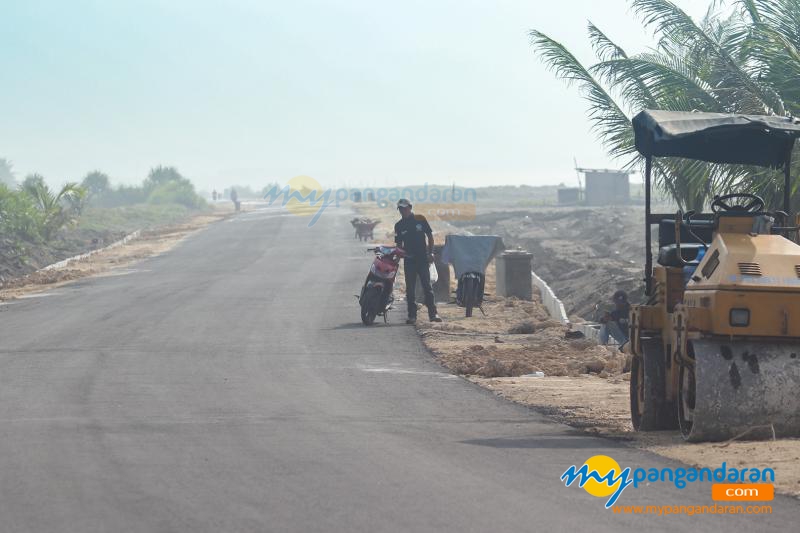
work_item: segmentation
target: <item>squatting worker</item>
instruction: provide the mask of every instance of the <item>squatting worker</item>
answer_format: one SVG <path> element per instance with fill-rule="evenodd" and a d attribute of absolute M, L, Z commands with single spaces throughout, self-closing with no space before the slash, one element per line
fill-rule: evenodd
<path fill-rule="evenodd" d="M 608 344 L 609 336 L 616 340 L 620 347 L 628 342 L 628 337 L 630 306 L 627 296 L 624 290 L 617 290 L 612 297 L 614 305 L 613 310 L 602 317 L 600 321 L 602 325 L 600 333 L 600 340 L 601 344 Z"/>
<path fill-rule="evenodd" d="M 421 215 L 415 215 L 412 211 L 412 205 L 407 199 L 400 199 L 396 205 L 402 217 L 395 225 L 395 240 L 398 246 L 404 249 L 408 254 L 404 261 L 407 307 L 408 305 L 408 318 L 406 323 L 413 324 L 416 320 L 417 309 L 415 297 L 416 281 L 418 276 L 424 295 L 430 321 L 435 322 L 443 321 L 437 314 L 430 278 L 429 264 L 433 262 L 433 252 L 434 242 L 432 229 L 425 217 Z"/>

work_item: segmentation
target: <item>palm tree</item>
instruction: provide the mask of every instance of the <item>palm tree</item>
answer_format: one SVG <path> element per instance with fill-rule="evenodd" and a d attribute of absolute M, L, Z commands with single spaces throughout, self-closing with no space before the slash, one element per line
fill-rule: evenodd
<path fill-rule="evenodd" d="M 634 147 L 630 117 L 643 108 L 780 115 L 800 110 L 800 89 L 796 82 L 800 72 L 800 3 L 796 0 L 738 0 L 734 13 L 723 17 L 713 5 L 701 22 L 697 22 L 669 0 L 631 0 L 632 9 L 647 29 L 651 30 L 658 44 L 654 50 L 630 55 L 590 22 L 587 31 L 598 62 L 586 68 L 561 44 L 535 29 L 530 32 L 532 44 L 547 67 L 570 84 L 577 84 L 590 105 L 589 116 L 593 126 L 610 155 L 623 159 L 626 167 L 640 166 L 642 162 Z M 701 210 L 710 195 L 735 189 L 761 193 L 773 205 L 778 206 L 782 179 L 779 172 L 742 166 L 720 165 L 676 159 L 662 159 L 653 163 L 656 182 L 684 209 Z M 798 176 L 799 164 L 792 174 Z"/>
<path fill-rule="evenodd" d="M 80 213 L 83 201 L 86 195 L 86 191 L 75 183 L 67 183 L 56 193 L 50 189 L 39 175 L 32 175 L 27 178 L 21 188 L 32 200 L 40 215 L 40 234 L 45 241 L 49 241 L 55 236 L 56 232 L 66 225 L 72 223 Z"/>
<path fill-rule="evenodd" d="M 14 188 L 16 186 L 16 182 L 15 177 L 13 171 L 13 164 L 8 160 L 4 158 L 0 158 L 0 184 L 3 184 L 10 188 Z"/>

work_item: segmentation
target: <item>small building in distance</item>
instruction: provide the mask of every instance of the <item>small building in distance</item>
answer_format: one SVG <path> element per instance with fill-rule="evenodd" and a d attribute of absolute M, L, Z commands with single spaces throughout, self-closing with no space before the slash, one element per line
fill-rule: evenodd
<path fill-rule="evenodd" d="M 630 189 L 629 176 L 630 172 L 621 170 L 593 169 L 577 169 L 585 175 L 585 188 L 584 201 L 585 205 L 590 206 L 625 205 L 630 203 Z"/>
<path fill-rule="evenodd" d="M 562 187 L 557 190 L 558 200 L 558 205 L 577 205 L 580 201 L 580 189 L 576 187 Z"/>

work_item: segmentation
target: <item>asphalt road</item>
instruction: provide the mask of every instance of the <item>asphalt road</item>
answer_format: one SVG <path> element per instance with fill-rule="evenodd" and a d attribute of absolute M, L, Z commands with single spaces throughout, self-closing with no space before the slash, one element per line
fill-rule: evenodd
<path fill-rule="evenodd" d="M 779 497 L 770 516 L 619 516 L 603 508 L 603 502 L 576 486 L 565 488 L 559 478 L 566 468 L 599 453 L 613 456 L 622 466 L 663 467 L 677 464 L 606 440 L 587 437 L 525 408 L 507 402 L 441 370 L 397 312 L 388 326 L 361 327 L 355 297 L 371 259 L 352 236 L 347 213 L 329 209 L 314 227 L 306 228 L 306 220 L 275 210 L 247 213 L 193 235 L 169 252 L 111 276 L 88 279 L 0 307 L 0 532 L 88 532 L 389 531 L 790 531 L 800 522 L 799 502 Z M 667 483 L 625 490 L 620 505 L 711 504 L 709 483 L 697 483 L 680 491 Z"/>

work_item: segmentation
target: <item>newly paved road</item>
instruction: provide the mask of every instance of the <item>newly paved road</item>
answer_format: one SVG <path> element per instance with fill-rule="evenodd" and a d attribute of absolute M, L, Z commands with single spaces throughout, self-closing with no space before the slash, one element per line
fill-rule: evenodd
<path fill-rule="evenodd" d="M 397 312 L 389 326 L 361 327 L 354 297 L 371 260 L 353 238 L 346 213 L 330 210 L 309 230 L 303 219 L 273 210 L 245 214 L 195 234 L 166 255 L 147 260 L 121 275 L 84 280 L 42 296 L 0 306 L 0 532 L 112 532 L 365 531 L 743 531 L 794 530 L 800 522 L 800 504 L 780 497 L 771 516 L 640 517 L 615 515 L 576 485 L 566 489 L 558 479 L 566 468 L 596 454 L 609 454 L 624 466 L 664 467 L 668 461 L 600 439 L 587 437 L 441 371 Z M 706 483 L 679 490 L 663 483 L 624 491 L 620 504 L 710 504 L 710 487 Z"/>

